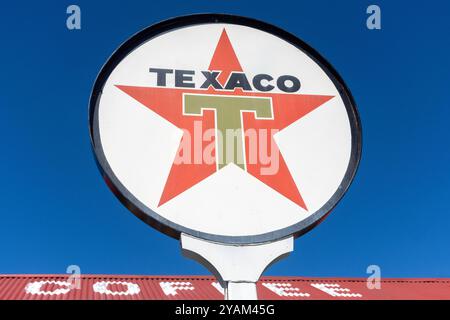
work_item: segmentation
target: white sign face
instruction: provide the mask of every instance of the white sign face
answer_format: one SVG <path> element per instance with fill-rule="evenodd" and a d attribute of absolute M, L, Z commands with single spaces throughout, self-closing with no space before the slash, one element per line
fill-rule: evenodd
<path fill-rule="evenodd" d="M 91 136 L 99 166 L 109 186 L 124 204 L 144 221 L 175 238 L 182 232 L 205 239 L 229 243 L 251 243 L 275 240 L 292 234 L 298 235 L 310 229 L 328 214 L 346 191 L 355 173 L 360 157 L 360 124 L 350 94 L 338 76 L 322 58 L 304 43 L 279 29 L 250 19 L 220 15 L 200 15 L 175 19 L 146 29 L 129 40 L 108 61 L 97 80 L 91 100 Z"/>

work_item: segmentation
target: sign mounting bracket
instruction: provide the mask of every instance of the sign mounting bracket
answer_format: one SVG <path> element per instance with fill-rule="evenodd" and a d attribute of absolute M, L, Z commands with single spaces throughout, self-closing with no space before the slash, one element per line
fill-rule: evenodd
<path fill-rule="evenodd" d="M 224 244 L 201 239 L 182 233 L 180 239 L 182 251 L 183 255 L 196 261 L 203 265 L 216 276 L 224 290 L 225 300 L 257 300 L 256 283 L 262 274 L 269 266 L 287 256 L 293 251 L 294 244 L 294 240 L 293 236 L 288 237 L 277 241 L 258 244 L 240 245 Z"/>

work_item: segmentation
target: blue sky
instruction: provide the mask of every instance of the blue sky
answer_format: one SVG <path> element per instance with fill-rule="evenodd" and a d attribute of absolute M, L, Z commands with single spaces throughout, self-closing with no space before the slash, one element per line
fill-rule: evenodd
<path fill-rule="evenodd" d="M 149 25 L 173 16 L 204 12 L 232 13 L 261 19 L 290 31 L 311 45 L 330 61 L 343 77 L 355 97 L 363 127 L 363 155 L 358 173 L 348 193 L 325 222 L 295 242 L 295 252 L 269 269 L 266 274 L 275 275 L 358 277 L 366 275 L 367 265 L 380 265 L 383 277 L 450 277 L 450 167 L 450 99 L 448 94 L 450 78 L 450 40 L 447 21 L 450 5 L 441 1 L 414 2 L 406 1 L 278 1 L 274 2 L 233 0 L 130 1 L 41 1 L 18 5 L 11 1 L 2 5 L 0 28 L 2 37 L 0 91 L 0 139 L 2 146 L 0 161 L 0 273 L 64 273 L 68 264 L 80 265 L 82 273 L 159 274 L 207 274 L 206 268 L 181 256 L 179 243 L 147 226 L 123 207 L 105 185 L 96 167 L 90 145 L 87 121 L 87 108 L 91 87 L 100 68 L 116 47 L 134 33 Z M 82 14 L 82 30 L 69 32 L 66 27 L 66 7 L 71 4 L 80 5 Z M 372 31 L 365 27 L 366 9 L 369 4 L 378 4 L 382 11 L 382 30 Z"/>

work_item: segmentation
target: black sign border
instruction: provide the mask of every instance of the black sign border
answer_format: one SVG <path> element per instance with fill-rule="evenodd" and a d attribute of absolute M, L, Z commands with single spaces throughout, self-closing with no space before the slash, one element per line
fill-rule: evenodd
<path fill-rule="evenodd" d="M 89 127 L 91 142 L 97 165 L 108 186 L 118 199 L 133 213 L 144 222 L 156 229 L 179 240 L 181 232 L 205 240 L 229 244 L 252 244 L 276 241 L 291 236 L 297 237 L 304 234 L 319 224 L 331 212 L 347 191 L 356 173 L 360 161 L 362 149 L 362 130 L 358 112 L 353 97 L 343 80 L 337 72 L 317 51 L 295 36 L 273 25 L 251 18 L 225 14 L 193 14 L 195 15 L 182 16 L 163 21 L 146 28 L 134 35 L 122 44 L 111 56 L 102 68 L 96 79 L 90 98 L 89 109 Z M 290 43 L 306 54 L 321 67 L 333 82 L 341 96 L 346 108 L 350 123 L 352 136 L 350 161 L 341 184 L 331 198 L 317 211 L 302 221 L 288 227 L 264 234 L 245 236 L 234 236 L 218 235 L 201 232 L 176 224 L 164 218 L 146 206 L 130 193 L 114 174 L 104 154 L 99 134 L 98 107 L 104 85 L 110 74 L 121 61 L 132 51 L 145 42 L 163 33 L 187 26 L 220 23 L 233 24 L 251 27 L 271 34 Z"/>

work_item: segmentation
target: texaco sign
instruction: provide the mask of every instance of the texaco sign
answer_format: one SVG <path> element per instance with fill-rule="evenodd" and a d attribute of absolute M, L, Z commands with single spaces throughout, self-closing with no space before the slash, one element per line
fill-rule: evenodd
<path fill-rule="evenodd" d="M 276 27 L 252 19 L 223 15 L 194 15 L 165 21 L 141 31 L 122 45 L 105 64 L 96 81 L 90 103 L 90 129 L 93 147 L 99 167 L 108 185 L 125 206 L 145 222 L 174 238 L 184 233 L 204 239 L 228 243 L 244 244 L 266 242 L 304 233 L 316 225 L 330 212 L 346 191 L 355 174 L 361 153 L 361 131 L 356 109 L 348 89 L 334 70 L 318 53 L 296 37 Z"/>

